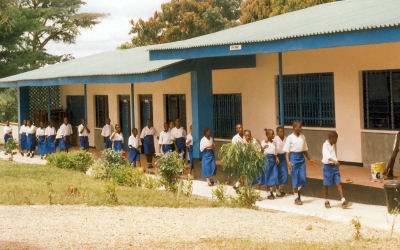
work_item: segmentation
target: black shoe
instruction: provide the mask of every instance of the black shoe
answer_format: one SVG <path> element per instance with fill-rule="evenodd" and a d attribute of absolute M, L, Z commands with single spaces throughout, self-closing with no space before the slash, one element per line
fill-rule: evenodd
<path fill-rule="evenodd" d="M 280 194 L 277 194 L 276 197 L 280 197 L 280 198 L 285 196 L 286 194 L 286 193 L 281 191 Z"/>
<path fill-rule="evenodd" d="M 34 153 L 33 152 L 30 156 L 30 158 L 33 158 L 34 157 Z"/>
<path fill-rule="evenodd" d="M 331 208 L 330 202 L 328 201 L 326 201 L 325 204 L 325 208 L 329 209 L 330 208 Z"/>
<path fill-rule="evenodd" d="M 25 156 L 30 157 L 30 153 L 26 153 L 28 154 Z"/>
<path fill-rule="evenodd" d="M 303 205 L 303 203 L 299 197 L 295 199 L 294 203 L 297 205 Z"/>
<path fill-rule="evenodd" d="M 352 206 L 352 203 L 346 200 L 342 203 L 342 208 L 344 209 L 348 208 Z"/>
<path fill-rule="evenodd" d="M 267 199 L 272 200 L 276 199 L 275 198 L 275 196 L 271 193 L 268 197 L 267 195 Z"/>

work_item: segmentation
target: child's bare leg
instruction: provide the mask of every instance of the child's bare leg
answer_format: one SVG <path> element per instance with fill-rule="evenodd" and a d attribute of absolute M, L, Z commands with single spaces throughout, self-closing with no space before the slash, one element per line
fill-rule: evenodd
<path fill-rule="evenodd" d="M 341 183 L 336 183 L 337 188 L 340 196 L 342 200 L 344 197 L 344 195 Z"/>
<path fill-rule="evenodd" d="M 140 161 L 136 161 L 136 166 L 141 167 L 141 162 Z"/>
<path fill-rule="evenodd" d="M 324 199 L 328 199 L 328 186 L 323 186 L 323 189 Z"/>
<path fill-rule="evenodd" d="M 261 184 L 257 184 L 257 190 L 261 190 Z"/>

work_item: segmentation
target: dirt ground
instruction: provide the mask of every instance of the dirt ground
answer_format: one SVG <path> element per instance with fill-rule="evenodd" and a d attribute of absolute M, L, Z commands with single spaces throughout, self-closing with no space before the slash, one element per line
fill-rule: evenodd
<path fill-rule="evenodd" d="M 113 249 L 142 248 L 185 248 L 205 239 L 242 239 L 254 242 L 317 242 L 326 243 L 351 240 L 353 228 L 348 224 L 329 222 L 313 217 L 308 217 L 281 212 L 244 209 L 220 208 L 199 208 L 191 209 L 169 208 L 113 207 L 60 206 L 0 206 L 0 249 L 29 249 L 80 248 Z M 387 237 L 389 233 L 368 228 L 362 228 L 362 234 L 369 237 L 378 238 Z M 399 248 L 398 244 L 393 249 Z"/>

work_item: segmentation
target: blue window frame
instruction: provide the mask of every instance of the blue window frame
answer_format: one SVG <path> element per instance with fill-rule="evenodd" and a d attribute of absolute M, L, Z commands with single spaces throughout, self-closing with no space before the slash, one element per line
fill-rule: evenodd
<path fill-rule="evenodd" d="M 294 120 L 302 120 L 303 126 L 314 127 L 335 127 L 335 114 L 334 91 L 334 73 L 314 73 L 312 74 L 286 75 L 283 76 L 283 87 L 284 125 L 291 125 Z M 279 77 L 277 77 L 277 85 L 279 81 Z M 279 95 L 279 87 L 278 90 L 278 97 Z"/>
<path fill-rule="evenodd" d="M 217 138 L 231 138 L 235 133 L 235 128 L 236 124 L 242 123 L 242 101 L 241 94 L 215 94 L 214 97 L 213 108 L 214 130 L 214 136 Z"/>
<path fill-rule="evenodd" d="M 400 70 L 383 70 L 379 71 L 363 71 L 363 86 L 364 108 L 364 129 L 371 129 L 396 130 L 400 129 Z"/>

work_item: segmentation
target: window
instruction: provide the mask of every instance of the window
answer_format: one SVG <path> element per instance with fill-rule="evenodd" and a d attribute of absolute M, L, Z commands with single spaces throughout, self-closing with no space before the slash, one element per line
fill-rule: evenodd
<path fill-rule="evenodd" d="M 288 75 L 283 75 L 283 83 L 284 125 L 292 125 L 293 120 L 301 120 L 304 126 L 313 127 L 335 127 L 335 116 L 334 93 L 334 77 L 333 73 L 318 73 L 314 74 Z M 278 88 L 278 97 L 279 95 L 279 86 Z M 278 99 L 278 108 L 279 106 L 279 97 Z"/>
<path fill-rule="evenodd" d="M 365 129 L 384 129 L 389 130 L 400 129 L 400 70 L 386 70 L 384 71 L 367 71 L 363 72 L 363 85 L 364 107 L 364 125 Z"/>
<path fill-rule="evenodd" d="M 166 110 L 166 121 L 173 121 L 177 118 L 180 118 L 181 123 L 186 129 L 186 98 L 184 94 L 179 94 L 181 95 L 167 95 L 165 96 L 166 106 L 165 104 Z"/>
<path fill-rule="evenodd" d="M 153 121 L 153 106 L 152 95 L 139 95 L 140 109 L 140 122 L 141 128 L 139 129 L 143 129 L 146 125 L 148 119 L 149 119 Z"/>
<path fill-rule="evenodd" d="M 95 97 L 96 117 L 96 126 L 97 128 L 101 128 L 106 124 L 106 120 L 109 116 L 108 100 L 108 96 L 106 95 L 96 95 Z"/>
<path fill-rule="evenodd" d="M 232 138 L 235 133 L 236 133 L 235 128 L 236 124 L 242 124 L 242 101 L 241 94 L 214 94 L 213 111 L 213 115 L 215 134 L 214 132 L 215 137 L 220 138 Z"/>

